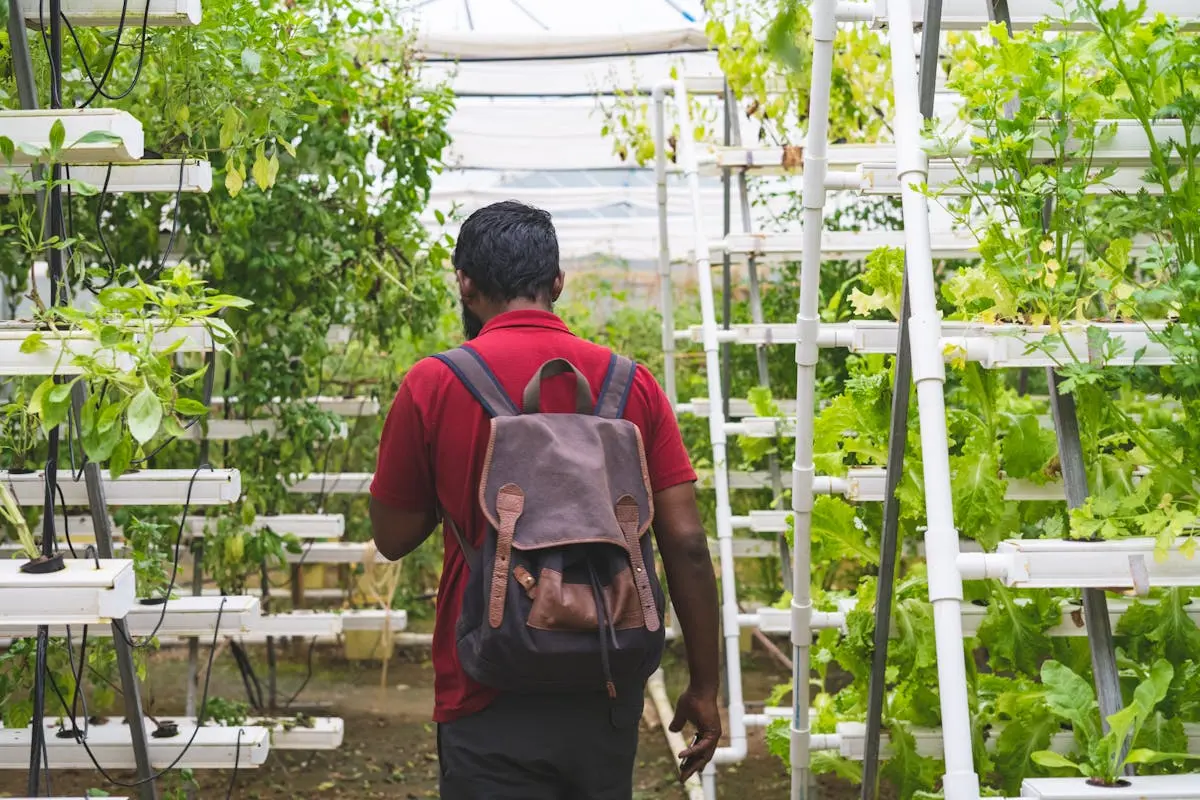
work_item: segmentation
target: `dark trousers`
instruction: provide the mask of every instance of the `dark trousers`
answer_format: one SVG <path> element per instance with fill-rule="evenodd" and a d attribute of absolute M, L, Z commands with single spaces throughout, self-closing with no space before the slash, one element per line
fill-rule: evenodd
<path fill-rule="evenodd" d="M 502 695 L 484 711 L 437 726 L 441 800 L 632 800 L 632 779 L 643 700 L 642 691 L 632 690 L 612 702 L 606 694 Z"/>

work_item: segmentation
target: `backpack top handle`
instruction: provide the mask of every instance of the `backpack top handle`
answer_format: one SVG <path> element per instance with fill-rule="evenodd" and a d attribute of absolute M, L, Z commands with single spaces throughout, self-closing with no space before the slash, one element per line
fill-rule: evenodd
<path fill-rule="evenodd" d="M 572 371 L 576 379 L 576 414 L 592 414 L 594 410 L 591 387 L 583 373 L 567 360 L 562 358 L 554 358 L 544 363 L 535 373 L 526 386 L 523 395 L 523 413 L 528 414 L 540 413 L 541 380 Z"/>

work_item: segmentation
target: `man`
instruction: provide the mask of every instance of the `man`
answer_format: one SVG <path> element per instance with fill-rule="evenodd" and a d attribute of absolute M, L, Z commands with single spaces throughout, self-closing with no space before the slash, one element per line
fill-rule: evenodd
<path fill-rule="evenodd" d="M 415 549 L 435 530 L 443 514 L 458 535 L 447 535 L 434 635 L 435 707 L 443 800 L 630 800 L 644 687 L 611 697 L 603 691 L 520 694 L 473 681 L 464 671 L 455 642 L 469 572 L 468 559 L 495 533 L 481 507 L 480 485 L 493 422 L 447 361 L 426 357 L 407 373 L 385 423 L 371 494 L 371 515 L 375 544 L 385 557 L 397 560 Z M 502 202 L 476 211 L 463 223 L 453 258 L 461 299 L 464 328 L 472 350 L 519 411 L 523 388 L 547 361 L 564 359 L 577 367 L 589 386 L 601 388 L 614 357 L 610 350 L 575 337 L 551 309 L 563 289 L 556 234 L 549 213 L 515 202 Z M 722 732 L 717 702 L 719 678 L 718 601 L 707 538 L 696 507 L 692 469 L 673 412 L 660 386 L 644 367 L 635 368 L 620 415 L 639 429 L 653 505 L 652 527 L 686 645 L 690 684 L 679 700 L 671 729 L 695 728 L 696 740 L 680 755 L 685 779 L 710 761 Z M 565 375 L 546 379 L 541 389 L 540 412 L 576 411 L 576 379 Z"/>

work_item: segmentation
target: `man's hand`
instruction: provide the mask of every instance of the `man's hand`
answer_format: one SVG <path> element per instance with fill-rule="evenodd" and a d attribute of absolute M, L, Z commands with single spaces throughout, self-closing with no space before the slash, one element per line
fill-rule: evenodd
<path fill-rule="evenodd" d="M 715 690 L 710 692 L 700 692 L 690 687 L 681 694 L 677 703 L 675 716 L 669 727 L 672 732 L 681 732 L 686 724 L 691 724 L 696 732 L 696 741 L 684 751 L 678 754 L 681 760 L 680 773 L 680 781 L 683 782 L 704 768 L 712 758 L 720 740 L 722 727 Z"/>

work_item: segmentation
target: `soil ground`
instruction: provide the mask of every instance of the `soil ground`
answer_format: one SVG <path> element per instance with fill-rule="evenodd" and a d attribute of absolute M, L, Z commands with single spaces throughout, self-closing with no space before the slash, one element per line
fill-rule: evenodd
<path fill-rule="evenodd" d="M 338 715 L 345 720 L 345 739 L 340 749 L 326 752 L 273 751 L 263 768 L 239 771 L 231 794 L 229 771 L 197 771 L 199 799 L 231 797 L 240 800 L 324 800 L 328 798 L 437 798 L 436 740 L 430 718 L 433 704 L 432 674 L 427 651 L 405 649 L 390 663 L 387 688 L 380 688 L 380 664 L 345 660 L 337 649 L 315 651 L 312 675 L 291 710 L 318 715 Z M 718 787 L 722 798 L 754 797 L 759 800 L 788 797 L 789 776 L 780 761 L 766 752 L 761 731 L 752 731 L 749 756 L 743 763 L 721 768 Z M 673 776 L 673 762 L 655 714 L 643 718 L 633 800 L 681 799 L 685 796 Z M 148 714 L 175 715 L 183 712 L 187 649 L 178 647 L 164 650 L 152 656 L 142 697 Z M 767 656 L 754 653 L 744 658 L 746 698 L 765 698 L 775 684 L 789 680 L 789 672 Z M 95 787 L 115 796 L 134 796 L 133 790 L 106 785 L 96 772 L 53 771 L 53 794 L 80 796 Z M 244 700 L 245 692 L 233 659 L 226 654 L 212 670 L 210 696 Z M 306 651 L 280 658 L 277 676 L 277 695 L 284 703 L 307 677 Z M 846 783 L 821 779 L 819 796 L 824 800 L 851 800 L 858 791 Z M 674 644 L 664 663 L 670 696 L 674 697 L 684 673 Z M 12 771 L 0 773 L 0 797 L 23 797 L 24 776 Z M 266 693 L 266 659 L 261 648 L 249 652 Z M 169 800 L 182 783 L 174 776 L 161 784 L 160 797 Z"/>

